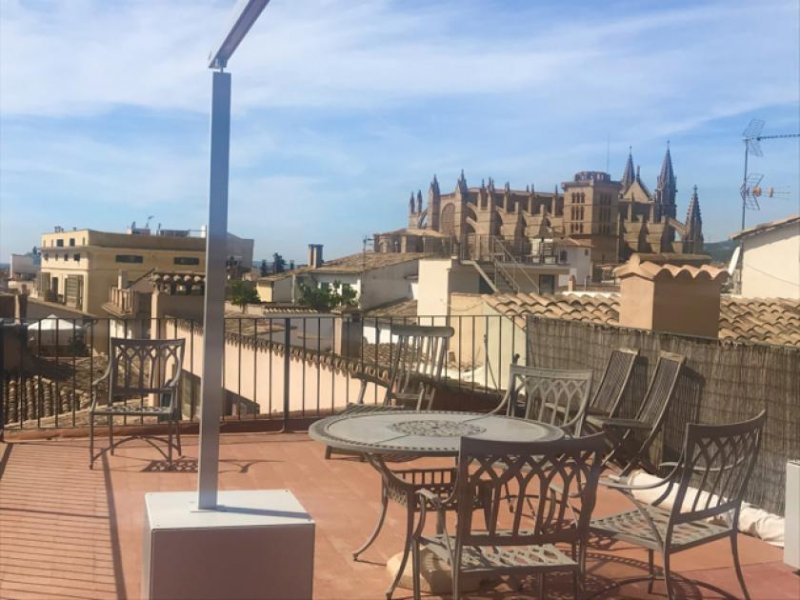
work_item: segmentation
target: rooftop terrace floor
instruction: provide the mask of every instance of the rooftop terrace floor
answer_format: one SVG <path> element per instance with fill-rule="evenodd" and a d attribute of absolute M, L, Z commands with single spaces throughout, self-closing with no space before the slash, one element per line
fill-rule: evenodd
<path fill-rule="evenodd" d="M 184 454 L 175 471 L 166 471 L 158 451 L 140 439 L 118 446 L 116 456 L 107 456 L 90 471 L 87 467 L 87 439 L 73 439 L 20 441 L 0 446 L 0 599 L 54 598 L 140 598 L 144 496 L 145 492 L 191 490 L 196 486 L 197 437 L 184 436 Z M 348 459 L 323 460 L 323 447 L 303 434 L 227 434 L 222 437 L 220 486 L 226 489 L 289 488 L 316 521 L 314 597 L 321 599 L 381 599 L 390 579 L 383 563 L 401 549 L 403 508 L 392 504 L 383 533 L 359 563 L 351 560 L 351 552 L 367 537 L 379 508 L 379 476 L 368 464 Z M 646 574 L 646 551 L 622 544 L 603 549 L 590 547 L 587 586 L 599 598 L 665 598 L 663 582 L 657 583 L 651 596 L 645 583 L 609 588 L 615 580 Z M 727 542 L 723 540 L 675 555 L 673 568 L 681 576 L 715 586 L 716 590 L 682 580 L 678 586 L 684 598 L 711 598 L 740 597 Z M 740 535 L 740 551 L 751 596 L 755 599 L 800 598 L 800 578 L 781 562 L 782 550 L 750 537 Z M 528 585 L 520 594 L 507 581 L 466 596 L 473 599 L 518 599 L 535 597 L 535 585 Z M 595 515 L 599 516 L 626 508 L 625 500 L 618 494 L 601 490 Z M 548 598 L 571 598 L 568 576 L 562 588 L 557 575 L 548 579 Z M 410 597 L 410 590 L 398 589 L 394 598 Z"/>

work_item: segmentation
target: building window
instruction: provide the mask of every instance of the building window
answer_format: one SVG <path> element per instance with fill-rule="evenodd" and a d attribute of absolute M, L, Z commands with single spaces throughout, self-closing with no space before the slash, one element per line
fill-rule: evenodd
<path fill-rule="evenodd" d="M 69 260 L 69 258 L 68 254 L 64 254 L 63 257 L 63 259 L 65 262 Z"/>
<path fill-rule="evenodd" d="M 49 253 L 44 253 L 44 259 L 45 261 L 49 260 Z"/>
<path fill-rule="evenodd" d="M 73 255 L 73 260 L 77 262 L 81 261 L 80 260 L 80 255 L 81 254 L 77 253 Z"/>
<path fill-rule="evenodd" d="M 173 258 L 173 263 L 176 265 L 199 265 L 199 258 L 195 257 L 179 257 L 181 256 Z"/>
<path fill-rule="evenodd" d="M 64 245 L 64 239 L 57 239 L 56 242 L 56 246 L 59 247 L 63 247 Z"/>
<path fill-rule="evenodd" d="M 119 263 L 143 263 L 143 256 L 137 255 L 116 255 L 115 261 Z"/>
<path fill-rule="evenodd" d="M 70 247 L 74 247 L 75 245 L 75 238 L 70 238 L 69 241 L 69 245 Z"/>

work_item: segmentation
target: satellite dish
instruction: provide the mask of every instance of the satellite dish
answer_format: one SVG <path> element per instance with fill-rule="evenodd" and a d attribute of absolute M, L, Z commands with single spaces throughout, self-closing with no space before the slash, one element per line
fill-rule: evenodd
<path fill-rule="evenodd" d="M 727 270 L 729 276 L 732 276 L 735 270 L 738 263 L 741 250 L 741 245 L 737 245 L 730 260 Z"/>

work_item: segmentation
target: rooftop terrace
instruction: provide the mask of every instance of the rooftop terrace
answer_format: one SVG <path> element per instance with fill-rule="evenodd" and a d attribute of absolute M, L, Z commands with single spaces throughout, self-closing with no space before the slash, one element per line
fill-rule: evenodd
<path fill-rule="evenodd" d="M 153 446 L 138 440 L 121 445 L 114 456 L 107 455 L 91 472 L 87 467 L 87 439 L 21 440 L 0 446 L 0 532 L 0 597 L 5 599 L 52 598 L 141 598 L 141 557 L 145 492 L 192 490 L 196 484 L 197 437 L 184 437 L 184 456 L 170 472 Z M 383 564 L 401 548 L 403 511 L 392 504 L 383 533 L 359 563 L 351 560 L 351 551 L 366 538 L 379 507 L 379 476 L 368 464 L 345 458 L 324 461 L 322 446 L 303 433 L 284 434 L 262 433 L 254 434 L 229 434 L 222 436 L 220 485 L 224 489 L 290 488 L 316 522 L 314 598 L 335 600 L 381 598 L 390 578 Z M 663 583 L 657 583 L 651 596 L 644 583 L 611 588 L 616 579 L 646 574 L 646 552 L 619 543 L 611 547 L 591 547 L 589 554 L 588 590 L 598 598 L 664 598 Z M 739 597 L 727 541 L 720 541 L 675 555 L 674 568 L 681 577 L 698 580 L 711 588 L 680 580 L 679 586 L 686 599 Z M 782 550 L 741 534 L 739 545 L 745 576 L 753 599 L 797 598 L 800 593 L 800 578 L 781 562 Z M 485 585 L 479 592 L 465 596 L 474 599 L 518 599 L 535 597 L 532 584 L 518 592 L 507 583 Z M 624 508 L 626 501 L 618 494 L 601 490 L 595 515 L 599 516 Z M 553 575 L 548 581 L 548 598 L 571 597 L 570 579 Z M 394 598 L 410 597 L 410 590 L 398 589 Z"/>

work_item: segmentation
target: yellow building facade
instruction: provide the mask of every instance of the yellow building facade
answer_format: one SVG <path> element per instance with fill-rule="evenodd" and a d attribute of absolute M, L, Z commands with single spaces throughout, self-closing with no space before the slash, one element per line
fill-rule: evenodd
<path fill-rule="evenodd" d="M 59 229 L 55 232 L 43 234 L 41 240 L 41 268 L 38 281 L 38 292 L 41 299 L 66 305 L 97 316 L 103 316 L 102 305 L 108 301 L 111 288 L 118 285 L 121 276 L 123 282 L 133 281 L 153 270 L 171 272 L 204 272 L 206 239 L 199 237 L 165 235 L 129 234 L 102 232 L 88 229 L 65 231 Z"/>

